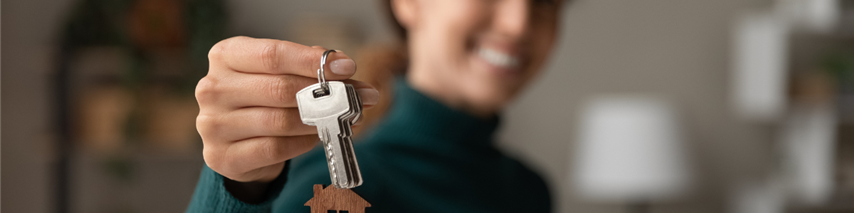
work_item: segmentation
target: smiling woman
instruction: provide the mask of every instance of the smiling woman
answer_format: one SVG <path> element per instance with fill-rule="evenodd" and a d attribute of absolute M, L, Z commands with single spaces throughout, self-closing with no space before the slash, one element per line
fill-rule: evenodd
<path fill-rule="evenodd" d="M 537 75 L 553 46 L 561 1 L 513 0 L 384 0 L 398 24 L 409 62 L 404 76 L 395 81 L 393 103 L 385 118 L 355 145 L 364 184 L 352 190 L 372 204 L 368 212 L 398 212 L 402 210 L 421 212 L 465 212 L 480 211 L 503 212 L 548 212 L 551 208 L 548 190 L 544 181 L 524 165 L 502 154 L 492 146 L 492 136 L 498 124 L 497 114 Z M 196 95 L 200 108 L 197 126 L 205 145 L 204 156 L 206 164 L 188 212 L 244 212 L 248 211 L 309 212 L 304 203 L 312 197 L 313 184 L 330 184 L 326 158 L 322 149 L 312 149 L 318 140 L 317 129 L 301 124 L 294 95 L 299 90 L 317 82 L 315 70 L 325 49 L 279 40 L 234 37 L 220 42 L 210 50 L 210 72 L 197 84 Z M 354 85 L 366 108 L 376 105 L 381 97 L 371 84 L 348 79 L 356 73 L 354 61 L 339 51 L 331 55 L 326 79 Z"/>
<path fill-rule="evenodd" d="M 411 63 L 407 80 L 421 91 L 453 107 L 462 109 L 479 116 L 487 116 L 498 111 L 517 94 L 530 79 L 538 74 L 543 63 L 552 48 L 557 26 L 557 15 L 561 2 L 549 1 L 401 1 L 392 5 L 398 21 L 408 32 L 409 37 L 408 42 Z"/>

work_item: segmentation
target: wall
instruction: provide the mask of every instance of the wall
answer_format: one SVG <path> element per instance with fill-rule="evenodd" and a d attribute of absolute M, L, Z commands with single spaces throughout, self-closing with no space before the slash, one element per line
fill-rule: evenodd
<path fill-rule="evenodd" d="M 690 134 L 704 185 L 698 191 L 710 193 L 698 193 L 681 201 L 654 207 L 657 212 L 722 212 L 721 191 L 713 188 L 742 178 L 758 176 L 769 162 L 769 130 L 765 127 L 740 121 L 729 113 L 726 99 L 730 19 L 743 9 L 767 6 L 768 0 L 685 1 L 671 0 L 579 0 L 566 8 L 559 45 L 542 77 L 506 112 L 499 144 L 507 152 L 524 160 L 543 174 L 552 185 L 558 212 L 615 212 L 621 209 L 617 205 L 584 203 L 572 194 L 572 187 L 568 184 L 575 124 L 580 102 L 596 94 L 634 92 L 656 93 L 675 100 L 681 108 Z M 51 97 L 49 83 L 54 36 L 61 19 L 72 1 L 41 0 L 11 1 L 2 4 L 3 55 L 2 96 L 3 119 L 2 152 L 2 210 L 9 212 L 47 212 L 51 210 L 50 188 Z M 368 41 L 379 41 L 389 38 L 383 17 L 373 0 L 342 0 L 300 1 L 254 0 L 250 1 L 231 1 L 232 32 L 251 36 L 285 38 L 292 23 L 299 18 L 311 14 L 353 19 L 358 23 Z"/>
<path fill-rule="evenodd" d="M 742 179 L 759 176 L 770 162 L 769 131 L 763 126 L 740 121 L 729 112 L 728 91 L 730 24 L 741 10 L 766 6 L 769 1 L 692 1 L 658 0 L 625 1 L 621 0 L 580 0 L 566 8 L 560 44 L 543 76 L 507 112 L 500 144 L 508 151 L 527 159 L 547 177 L 552 184 L 560 212 L 620 212 L 620 206 L 584 202 L 572 194 L 570 179 L 573 147 L 580 105 L 585 99 L 602 94 L 644 93 L 660 95 L 675 102 L 679 108 L 689 136 L 700 184 L 696 193 L 681 200 L 654 207 L 655 212 L 723 212 L 725 187 L 716 187 Z"/>

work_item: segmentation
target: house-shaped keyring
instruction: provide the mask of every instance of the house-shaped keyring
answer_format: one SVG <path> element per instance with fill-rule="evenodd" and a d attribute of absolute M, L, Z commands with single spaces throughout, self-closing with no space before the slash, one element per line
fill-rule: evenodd
<path fill-rule="evenodd" d="M 311 207 L 311 213 L 326 213 L 330 210 L 341 212 L 346 211 L 350 213 L 364 213 L 366 207 L 370 207 L 371 204 L 349 189 L 339 189 L 332 186 L 328 186 L 324 188 L 322 184 L 315 184 L 313 187 L 314 197 L 308 201 L 303 205 Z"/>

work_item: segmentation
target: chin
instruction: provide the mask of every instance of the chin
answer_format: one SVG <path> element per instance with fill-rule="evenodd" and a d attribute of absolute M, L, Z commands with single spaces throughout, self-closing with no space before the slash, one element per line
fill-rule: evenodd
<path fill-rule="evenodd" d="M 471 104 L 477 105 L 481 108 L 487 109 L 491 109 L 496 112 L 502 109 L 511 102 L 516 92 L 508 87 L 501 85 L 496 82 L 482 81 L 478 82 L 473 82 L 472 92 L 469 99 Z"/>
<path fill-rule="evenodd" d="M 491 109 L 497 112 L 501 110 L 512 101 L 528 80 L 535 74 L 535 70 L 531 69 L 528 55 L 523 51 L 505 46 L 484 44 L 482 45 L 476 45 L 472 48 L 468 50 L 468 68 L 471 72 L 466 73 L 464 78 L 466 82 L 463 84 L 469 96 L 470 104 L 478 105 L 479 108 Z"/>
<path fill-rule="evenodd" d="M 479 105 L 495 109 L 503 109 L 505 105 L 512 101 L 529 77 L 530 75 L 520 68 L 496 65 L 480 57 L 475 57 L 472 69 L 474 74 L 471 78 L 470 89 L 474 91 L 473 98 Z"/>

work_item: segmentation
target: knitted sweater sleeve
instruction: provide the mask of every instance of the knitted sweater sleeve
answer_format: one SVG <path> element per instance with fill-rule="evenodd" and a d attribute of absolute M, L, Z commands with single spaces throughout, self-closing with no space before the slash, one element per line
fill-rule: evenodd
<path fill-rule="evenodd" d="M 234 197 L 224 186 L 224 177 L 211 169 L 206 164 L 202 169 L 200 177 L 190 203 L 186 211 L 188 213 L 252 213 L 271 212 L 272 203 L 278 196 L 282 190 L 287 179 L 285 174 L 288 169 L 288 162 L 280 175 L 268 186 L 264 202 L 256 204 L 246 203 Z"/>

